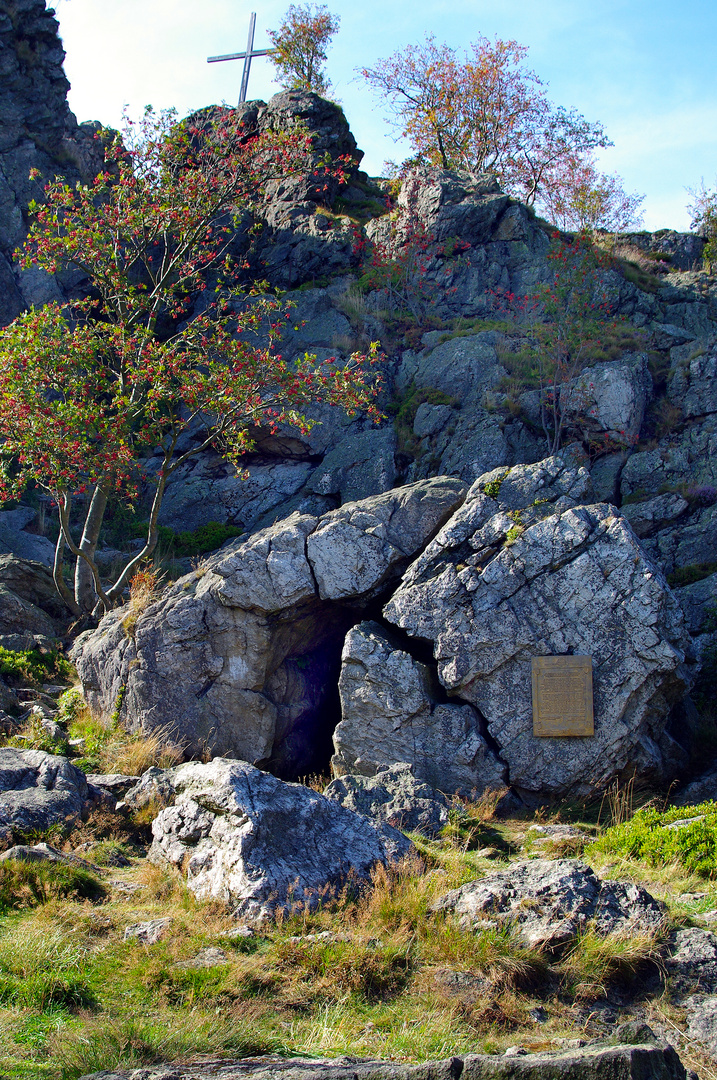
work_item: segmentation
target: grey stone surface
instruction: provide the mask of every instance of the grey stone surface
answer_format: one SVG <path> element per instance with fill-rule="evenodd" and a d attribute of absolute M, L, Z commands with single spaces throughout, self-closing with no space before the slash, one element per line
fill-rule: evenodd
<path fill-rule="evenodd" d="M 357 617 L 339 601 L 349 601 L 358 608 L 388 591 L 413 556 L 423 547 L 465 495 L 462 483 L 446 478 L 412 484 L 317 517 L 296 514 L 242 542 L 231 543 L 206 561 L 205 567 L 174 583 L 139 617 L 130 638 L 124 629 L 122 609 L 107 615 L 96 632 L 77 639 L 73 653 L 92 712 L 107 717 L 112 714 L 123 685 L 122 718 L 130 727 L 169 728 L 190 753 L 230 753 L 253 763 L 270 764 L 286 775 L 299 775 L 315 767 L 316 733 L 346 630 Z"/>
<path fill-rule="evenodd" d="M 689 927 L 676 932 L 673 939 L 671 955 L 665 962 L 666 970 L 674 989 L 684 994 L 699 992 L 711 994 L 717 992 L 717 937 L 710 931 L 695 927 Z"/>
<path fill-rule="evenodd" d="M 644 501 L 630 503 L 622 506 L 621 511 L 622 515 L 630 524 L 638 538 L 643 538 L 651 535 L 664 526 L 677 520 L 685 515 L 689 507 L 688 502 L 677 493 L 667 493 Z"/>
<path fill-rule="evenodd" d="M 654 449 L 633 452 L 626 462 L 621 475 L 620 486 L 622 497 L 635 496 L 646 498 L 659 495 L 666 489 L 676 489 L 683 485 L 708 485 L 717 486 L 717 421 L 712 417 L 699 424 L 691 425 L 663 438 Z"/>
<path fill-rule="evenodd" d="M 387 825 L 376 825 L 311 789 L 298 784 L 287 784 L 245 763 L 217 757 L 209 764 L 189 763 L 178 768 L 175 777 L 176 802 L 161 812 L 152 825 L 154 841 L 148 855 L 151 861 L 180 866 L 186 871 L 188 888 L 200 899 L 215 899 L 234 905 L 236 916 L 260 919 L 291 910 L 293 905 L 313 907 L 342 885 L 349 876 L 365 880 L 378 863 L 394 862 L 410 852 L 411 846 L 401 833 Z"/>
<path fill-rule="evenodd" d="M 166 933 L 169 929 L 173 920 L 169 917 L 166 917 L 133 924 L 125 928 L 123 935 L 123 941 L 136 940 L 141 944 L 146 945 L 156 944 Z"/>
<path fill-rule="evenodd" d="M 31 846 L 25 845 L 17 845 L 5 851 L 0 854 L 0 862 L 11 860 L 27 862 L 44 862 L 59 863 L 73 866 L 90 871 L 98 869 L 91 863 L 73 854 L 65 853 L 46 843 L 41 842 Z"/>
<path fill-rule="evenodd" d="M 643 541 L 644 549 L 658 564 L 668 574 L 677 569 L 702 564 L 717 563 L 717 505 L 711 505 L 695 511 L 685 520 L 661 530 Z"/>
<path fill-rule="evenodd" d="M 0 51 L 2 55 L 2 82 L 0 94 L 0 322 L 3 326 L 11 321 L 28 305 L 45 303 L 49 287 L 54 297 L 63 300 L 62 273 L 54 278 L 40 271 L 23 271 L 11 266 L 14 249 L 24 241 L 27 229 L 28 207 L 31 200 L 42 201 L 43 183 L 63 173 L 71 184 L 78 179 L 89 180 L 102 168 L 103 155 L 93 136 L 98 125 L 88 124 L 78 125 L 67 104 L 66 95 L 69 86 L 62 68 L 64 54 L 53 9 L 47 9 L 44 0 L 21 0 L 2 12 L 0 23 Z M 38 168 L 42 177 L 32 180 L 29 175 L 32 168 Z M 17 553 L 26 557 L 42 558 L 26 549 Z"/>
<path fill-rule="evenodd" d="M 675 369 L 668 386 L 668 396 L 679 408 L 685 418 L 700 418 L 717 412 L 717 348 L 714 340 L 707 343 L 706 347 L 699 343 L 691 343 L 672 349 L 670 355 Z"/>
<path fill-rule="evenodd" d="M 416 775 L 441 791 L 469 795 L 473 792 L 502 786 L 505 781 L 505 767 L 490 749 L 484 737 L 482 718 L 470 704 L 443 701 L 433 668 L 415 660 L 397 645 L 379 624 L 365 621 L 350 631 L 344 644 L 339 689 L 343 717 L 334 732 L 335 753 L 332 762 L 333 772 L 370 775 L 396 761 L 411 762 Z"/>
<path fill-rule="evenodd" d="M 395 430 L 391 427 L 371 429 L 348 436 L 334 449 L 328 453 L 321 464 L 312 473 L 306 485 L 308 491 L 323 495 L 335 495 L 340 497 L 341 502 L 351 502 L 387 491 L 395 485 L 397 480 L 395 457 L 397 447 Z"/>
<path fill-rule="evenodd" d="M 717 572 L 691 584 L 674 589 L 674 593 L 684 611 L 688 630 L 694 636 L 717 629 Z"/>
<path fill-rule="evenodd" d="M 9 747 L 0 748 L 0 827 L 4 826 L 19 832 L 43 831 L 54 825 L 73 825 L 79 818 L 88 793 L 85 775 L 65 758 L 36 750 L 21 750 Z"/>
<path fill-rule="evenodd" d="M 682 697 L 691 680 L 684 661 L 691 647 L 682 612 L 657 567 L 647 560 L 626 522 L 609 505 L 574 506 L 590 490 L 587 471 L 568 468 L 559 457 L 483 477 L 472 486 L 466 501 L 412 566 L 384 610 L 385 617 L 414 637 L 432 641 L 440 679 L 449 694 L 457 694 L 480 710 L 509 772 L 509 782 L 519 788 L 541 792 L 590 791 L 626 768 L 642 775 L 674 775 L 674 745 L 663 733 L 672 705 Z M 592 656 L 595 715 L 595 737 L 536 738 L 532 732 L 531 660 L 533 656 L 568 654 Z"/>
<path fill-rule="evenodd" d="M 346 807 L 371 819 L 388 824 L 404 832 L 416 832 L 435 837 L 448 822 L 448 804 L 443 794 L 414 776 L 414 766 L 405 762 L 399 762 L 388 767 L 380 767 L 373 776 L 344 774 L 334 779 L 324 790 L 324 795 Z"/>
<path fill-rule="evenodd" d="M 632 883 L 600 881 L 588 865 L 576 860 L 535 859 L 514 864 L 504 871 L 495 872 L 451 891 L 434 903 L 432 910 L 454 913 L 463 925 L 477 931 L 492 926 L 513 927 L 528 946 L 559 951 L 569 946 L 582 934 L 590 923 L 601 937 L 616 933 L 627 935 L 643 932 L 655 932 L 663 926 L 665 915 L 663 907 L 645 891 Z"/>
<path fill-rule="evenodd" d="M 717 763 L 713 761 L 707 766 L 706 770 L 683 787 L 673 798 L 673 802 L 678 805 L 690 806 L 711 800 L 717 801 Z"/>
<path fill-rule="evenodd" d="M 647 406 L 652 395 L 652 379 L 649 372 L 647 355 L 642 353 L 619 360 L 597 364 L 582 371 L 571 386 L 569 422 L 581 430 L 584 438 L 606 436 L 615 442 L 630 445 L 638 439 Z"/>
<path fill-rule="evenodd" d="M 704 998 L 689 999 L 686 1003 L 688 1024 L 687 1031 L 689 1038 L 702 1043 L 708 1050 L 713 1059 L 717 1059 L 717 996 L 711 995 Z"/>
<path fill-rule="evenodd" d="M 248 464 L 243 475 L 239 476 L 231 464 L 214 453 L 207 453 L 189 461 L 177 471 L 168 484 L 160 515 L 160 523 L 178 531 L 193 530 L 212 521 L 227 522 L 248 530 L 252 529 L 262 517 L 276 510 L 303 489 L 312 472 L 312 465 L 307 461 L 284 460 L 280 459 Z"/>
<path fill-rule="evenodd" d="M 594 1045 L 568 1049 L 555 1053 L 534 1053 L 522 1055 L 471 1055 L 415 1064 L 362 1060 L 352 1058 L 318 1059 L 255 1058 L 236 1061 L 217 1059 L 189 1064 L 153 1066 L 95 1073 L 80 1080 L 226 1080 L 578 1080 L 686 1080 L 686 1072 L 673 1046 L 650 1042 L 626 1045 Z"/>
<path fill-rule="evenodd" d="M 124 795 L 139 782 L 140 777 L 116 773 L 109 774 L 89 773 L 86 776 L 87 783 L 95 787 L 102 788 L 109 791 L 118 798 Z"/>
<path fill-rule="evenodd" d="M 128 787 L 124 794 L 124 803 L 135 811 L 150 804 L 162 809 L 174 801 L 175 790 L 174 781 L 175 768 L 163 769 L 153 766 L 148 769 Z M 103 786 L 88 777 L 88 782 Z"/>

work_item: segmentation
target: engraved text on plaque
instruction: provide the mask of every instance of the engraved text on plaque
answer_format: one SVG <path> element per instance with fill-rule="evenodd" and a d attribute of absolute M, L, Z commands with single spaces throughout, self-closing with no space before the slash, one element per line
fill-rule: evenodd
<path fill-rule="evenodd" d="M 592 662 L 590 656 L 545 656 L 532 658 L 533 735 L 538 736 L 594 736 L 592 676 Z"/>

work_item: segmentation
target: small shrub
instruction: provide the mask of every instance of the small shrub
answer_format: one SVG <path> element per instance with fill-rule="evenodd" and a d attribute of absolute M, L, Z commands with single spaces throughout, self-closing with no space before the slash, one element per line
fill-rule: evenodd
<path fill-rule="evenodd" d="M 12 686 L 26 686 L 41 687 L 44 682 L 60 680 L 69 682 L 77 676 L 74 669 L 68 660 L 60 653 L 54 650 L 45 652 L 38 649 L 18 651 L 13 651 L 0 647 L 0 676 Z"/>
<path fill-rule="evenodd" d="M 666 575 L 668 583 L 672 588 L 677 588 L 692 584 L 705 578 L 717 572 L 717 562 L 710 562 L 708 563 L 697 563 L 678 568 Z"/>
<path fill-rule="evenodd" d="M 651 807 L 646 807 L 635 812 L 630 820 L 610 828 L 595 842 L 594 850 L 644 860 L 653 866 L 676 863 L 689 872 L 705 878 L 714 878 L 717 870 L 717 803 L 707 802 L 693 807 L 673 807 L 663 812 Z M 677 828 L 666 827 L 677 821 L 687 821 L 693 818 L 698 819 Z"/>

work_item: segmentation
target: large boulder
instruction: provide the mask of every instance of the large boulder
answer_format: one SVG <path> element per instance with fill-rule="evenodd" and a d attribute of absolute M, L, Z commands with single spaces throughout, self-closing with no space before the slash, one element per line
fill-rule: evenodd
<path fill-rule="evenodd" d="M 440 679 L 447 692 L 471 703 L 485 716 L 489 733 L 508 767 L 511 784 L 535 793 L 591 792 L 625 770 L 638 775 L 669 776 L 686 759 L 665 729 L 672 706 L 683 697 L 691 679 L 684 661 L 692 648 L 682 612 L 659 569 L 647 559 L 627 522 L 608 504 L 589 505 L 589 474 L 554 457 L 534 465 L 498 470 L 479 479 L 471 488 L 465 503 L 411 567 L 384 611 L 385 617 L 413 637 L 432 642 Z M 593 736 L 538 737 L 533 734 L 531 663 L 533 657 L 574 654 L 592 657 L 595 726 Z"/>
<path fill-rule="evenodd" d="M 627 882 L 600 881 L 588 865 L 576 860 L 537 859 L 514 864 L 508 870 L 495 872 L 450 891 L 434 903 L 432 910 L 453 913 L 462 924 L 476 931 L 494 926 L 513 928 L 528 946 L 558 951 L 568 947 L 591 925 L 600 936 L 616 933 L 631 935 L 642 932 L 654 933 L 664 925 L 665 913 L 661 905 L 642 888 Z"/>
<path fill-rule="evenodd" d="M 154 839 L 148 856 L 151 861 L 168 863 L 186 870 L 188 888 L 200 899 L 215 899 L 234 905 L 237 917 L 264 918 L 298 905 L 312 908 L 338 890 L 349 878 L 368 880 L 375 865 L 395 862 L 411 851 L 411 845 L 401 833 L 387 825 L 379 825 L 302 785 L 284 783 L 246 763 L 216 757 L 210 764 L 190 763 L 179 768 L 174 775 L 176 803 L 160 813 L 151 826 Z"/>
<path fill-rule="evenodd" d="M 24 750 L 5 747 L 0 749 L 0 832 L 5 834 L 44 831 L 54 825 L 68 826 L 75 823 L 80 816 L 88 793 L 85 775 L 64 757 L 35 750 Z"/>
<path fill-rule="evenodd" d="M 344 644 L 339 689 L 343 717 L 334 732 L 333 770 L 335 774 L 354 773 L 371 775 L 397 761 L 410 762 L 416 775 L 441 791 L 469 795 L 473 792 L 504 785 L 506 776 L 505 764 L 499 761 L 486 742 L 484 720 L 471 704 L 446 701 L 432 667 L 415 659 L 397 644 L 395 638 L 375 622 L 363 622 L 349 631 Z"/>
<path fill-rule="evenodd" d="M 72 653 L 91 710 L 108 719 L 120 703 L 122 720 L 129 726 L 166 729 L 191 752 L 229 753 L 247 761 L 269 766 L 284 775 L 295 776 L 319 766 L 330 742 L 331 685 L 338 671 L 342 638 L 365 606 L 389 594 L 395 581 L 463 499 L 465 489 L 459 481 L 438 477 L 344 506 L 321 517 L 298 513 L 248 539 L 224 547 L 198 570 L 177 581 L 135 619 L 128 621 L 124 609 L 108 614 L 95 632 L 79 637 Z"/>

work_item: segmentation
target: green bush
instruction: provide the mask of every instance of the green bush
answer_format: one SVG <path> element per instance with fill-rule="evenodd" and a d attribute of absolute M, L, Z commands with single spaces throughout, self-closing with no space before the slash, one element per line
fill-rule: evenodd
<path fill-rule="evenodd" d="M 40 686 L 45 682 L 58 679 L 65 681 L 71 680 L 75 675 L 73 667 L 62 654 L 55 651 L 42 652 L 38 649 L 18 651 L 13 651 L 0 647 L 0 675 L 11 685 L 29 685 Z"/>
<path fill-rule="evenodd" d="M 674 807 L 662 812 L 652 808 L 640 809 L 628 822 L 609 828 L 595 843 L 595 850 L 644 860 L 655 867 L 675 862 L 689 872 L 708 878 L 713 878 L 717 869 L 717 804 L 711 801 L 689 807 Z M 677 828 L 668 828 L 672 823 L 697 819 Z"/>
<path fill-rule="evenodd" d="M 198 556 L 216 550 L 227 540 L 241 535 L 243 530 L 236 526 L 212 521 L 192 531 L 187 530 L 178 532 L 168 526 L 159 526 L 159 537 L 158 546 L 163 555 L 176 558 Z M 147 520 L 139 519 L 126 508 L 121 505 L 115 508 L 104 532 L 104 541 L 112 546 L 121 546 L 135 539 L 144 539 L 147 535 L 149 524 Z"/>

